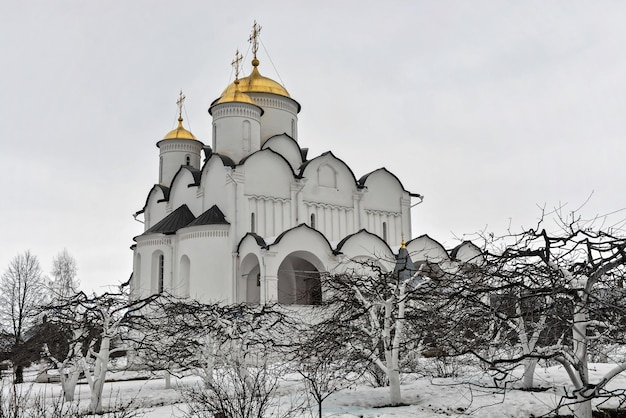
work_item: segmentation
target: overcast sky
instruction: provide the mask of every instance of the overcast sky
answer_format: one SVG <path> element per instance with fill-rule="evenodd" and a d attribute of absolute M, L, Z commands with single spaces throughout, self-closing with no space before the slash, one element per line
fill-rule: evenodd
<path fill-rule="evenodd" d="M 565 202 L 573 210 L 593 195 L 582 211 L 589 216 L 624 209 L 626 185 L 626 2 L 620 1 L 269 1 L 87 1 L 3 1 L 0 6 L 0 136 L 4 192 L 0 202 L 0 268 L 3 272 L 11 258 L 27 249 L 39 256 L 43 270 L 50 272 L 53 256 L 66 247 L 77 260 L 83 289 L 98 290 L 127 279 L 132 270 L 131 238 L 144 230 L 130 215 L 141 208 L 152 185 L 158 181 L 158 150 L 154 144 L 176 125 L 176 99 L 181 88 L 186 96 L 185 124 L 201 140 L 210 145 L 211 121 L 207 108 L 233 78 L 230 64 L 237 48 L 245 54 L 253 20 L 261 24 L 260 72 L 284 84 L 293 98 L 302 105 L 299 122 L 299 144 L 310 149 L 309 158 L 329 150 L 348 164 L 357 177 L 383 166 L 398 176 L 407 190 L 425 195 L 424 203 L 413 208 L 413 237 L 426 233 L 450 249 L 463 234 L 481 230 L 502 234 L 510 222 L 514 229 L 534 224 L 543 205 L 549 209 Z M 249 74 L 251 54 L 247 54 L 243 73 Z"/>

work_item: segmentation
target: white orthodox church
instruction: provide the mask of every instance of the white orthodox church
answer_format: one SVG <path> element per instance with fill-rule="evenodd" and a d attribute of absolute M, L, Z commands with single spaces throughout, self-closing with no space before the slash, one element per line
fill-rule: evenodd
<path fill-rule="evenodd" d="M 239 79 L 239 54 L 235 61 L 235 79 L 209 107 L 212 120 L 212 145 L 208 147 L 183 126 L 182 109 L 179 113 L 178 127 L 165 135 L 156 145 L 159 149 L 159 181 L 149 192 L 143 208 L 136 215 L 143 214 L 145 231 L 135 238 L 133 272 L 131 283 L 132 293 L 137 297 L 163 292 L 206 302 L 312 304 L 320 303 L 320 274 L 340 270 L 349 260 L 377 259 L 392 270 L 395 258 L 394 249 L 407 238 L 406 248 L 414 261 L 428 259 L 446 260 L 474 250 L 468 246 L 460 246 L 449 255 L 439 243 L 425 235 L 411 241 L 411 207 L 423 199 L 420 195 L 406 190 L 399 179 L 384 167 L 357 177 L 346 163 L 329 151 L 314 157 L 309 157 L 298 136 L 298 116 L 300 105 L 281 84 L 261 74 L 256 54 L 258 30 L 256 23 L 251 38 L 254 56 L 251 74 Z"/>

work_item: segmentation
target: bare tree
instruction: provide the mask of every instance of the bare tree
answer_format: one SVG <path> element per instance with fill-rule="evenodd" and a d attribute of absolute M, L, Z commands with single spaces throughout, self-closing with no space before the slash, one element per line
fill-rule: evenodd
<path fill-rule="evenodd" d="M 22 253 L 12 259 L 0 280 L 0 320 L 3 326 L 7 328 L 12 336 L 12 350 L 11 359 L 14 365 L 14 383 L 23 383 L 23 369 L 27 360 L 21 357 L 22 352 L 21 347 L 24 342 L 25 332 L 35 325 L 41 304 L 45 303 L 45 294 L 41 290 L 44 283 L 38 258 L 29 251 Z"/>
<path fill-rule="evenodd" d="M 132 327 L 133 322 L 146 313 L 147 307 L 157 296 L 142 299 L 130 300 L 126 285 L 121 285 L 117 292 L 107 292 L 101 295 L 88 295 L 82 292 L 77 293 L 70 298 L 59 301 L 49 307 L 50 320 L 60 324 L 65 328 L 73 331 L 73 336 L 67 358 L 63 360 L 56 360 L 57 367 L 71 366 L 64 391 L 73 391 L 75 384 L 76 373 L 79 366 L 84 374 L 90 389 L 91 397 L 90 408 L 93 413 L 99 414 L 103 412 L 102 393 L 109 366 L 109 360 L 113 354 L 127 350 L 126 337 Z M 112 345 L 117 342 L 117 346 Z"/>
<path fill-rule="evenodd" d="M 619 395 L 607 389 L 607 385 L 613 378 L 626 369 L 626 363 L 618 363 L 598 381 L 591 381 L 588 364 L 592 356 L 599 356 L 608 343 L 626 342 L 623 324 L 626 319 L 626 306 L 623 282 L 626 271 L 626 233 L 615 228 L 603 228 L 606 218 L 583 219 L 574 213 L 565 215 L 557 212 L 557 227 L 549 229 L 542 218 L 537 227 L 504 237 L 491 243 L 483 265 L 450 281 L 445 304 L 451 305 L 458 316 L 473 313 L 481 334 L 488 330 L 486 338 L 461 340 L 447 339 L 447 349 L 457 353 L 473 351 L 494 368 L 506 371 L 513 365 L 526 362 L 528 374 L 532 373 L 532 363 L 538 359 L 549 359 L 559 362 L 567 371 L 573 387 L 560 405 L 570 410 L 576 418 L 592 418 L 592 400 L 598 401 Z M 515 341 L 519 350 L 505 355 L 485 355 L 485 343 L 490 340 L 503 341 Z"/>
<path fill-rule="evenodd" d="M 139 320 L 132 335 L 134 347 L 144 364 L 155 369 L 164 369 L 174 371 L 190 371 L 201 377 L 206 384 L 211 383 L 215 369 L 220 363 L 239 364 L 241 373 L 245 375 L 246 365 L 271 354 L 284 338 L 286 326 L 290 321 L 287 315 L 274 306 L 264 305 L 253 306 L 245 304 L 226 305 L 220 304 L 204 304 L 194 300 L 183 300 L 162 295 L 150 308 L 148 313 Z"/>
<path fill-rule="evenodd" d="M 78 271 L 76 260 L 74 258 L 66 249 L 64 249 L 54 257 L 53 261 L 52 276 L 52 280 L 50 284 L 51 293 L 54 298 L 63 299 L 68 298 L 78 292 L 79 286 L 79 281 L 76 276 Z"/>
<path fill-rule="evenodd" d="M 313 325 L 317 331 L 311 344 L 324 352 L 341 352 L 348 348 L 348 354 L 367 367 L 368 362 L 385 374 L 389 384 L 391 405 L 400 405 L 402 401 L 400 386 L 401 357 L 410 349 L 418 349 L 423 341 L 424 333 L 418 323 L 425 318 L 420 313 L 422 309 L 419 303 L 420 295 L 431 282 L 422 276 L 412 263 L 404 247 L 397 261 L 395 270 L 388 272 L 377 262 L 354 262 L 355 268 L 348 269 L 346 273 L 330 275 L 322 279 L 322 285 L 325 301 L 319 312 L 321 321 Z"/>

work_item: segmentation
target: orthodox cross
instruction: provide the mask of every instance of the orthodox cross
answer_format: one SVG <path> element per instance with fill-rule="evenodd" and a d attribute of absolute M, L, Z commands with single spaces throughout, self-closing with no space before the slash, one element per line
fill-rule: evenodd
<path fill-rule="evenodd" d="M 239 75 L 241 62 L 243 58 L 242 56 L 237 49 L 236 51 L 235 58 L 231 63 L 231 64 L 234 68 L 235 72 L 235 80 L 239 80 Z"/>
<path fill-rule="evenodd" d="M 182 110 L 185 98 L 187 98 L 183 95 L 182 90 L 181 90 L 179 94 L 179 98 L 176 103 L 179 109 L 179 119 L 182 119 Z"/>
<path fill-rule="evenodd" d="M 262 28 L 257 23 L 255 19 L 253 26 L 253 29 L 251 34 L 248 40 L 252 45 L 252 51 L 255 59 L 257 58 L 258 44 L 258 39 Z"/>

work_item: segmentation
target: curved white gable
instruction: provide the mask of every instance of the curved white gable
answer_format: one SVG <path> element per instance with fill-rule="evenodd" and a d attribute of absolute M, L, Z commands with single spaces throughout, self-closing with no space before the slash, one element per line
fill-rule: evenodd
<path fill-rule="evenodd" d="M 229 178 L 229 168 L 225 167 L 221 159 L 218 155 L 213 154 L 205 164 L 202 171 L 200 186 L 203 202 L 203 209 L 205 210 L 216 204 L 228 217 L 231 213 L 227 190 L 227 185 L 233 181 Z"/>
<path fill-rule="evenodd" d="M 286 134 L 280 134 L 272 137 L 266 141 L 262 147 L 262 149 L 271 149 L 284 157 L 289 163 L 294 171 L 298 170 L 303 163 L 302 158 L 301 150 L 296 141 Z"/>
<path fill-rule="evenodd" d="M 353 193 L 357 192 L 356 182 L 353 173 L 345 163 L 334 156 L 331 152 L 327 152 L 309 161 L 303 171 L 302 175 L 306 180 L 303 192 L 305 201 L 315 202 L 348 207 L 353 207 Z"/>
<path fill-rule="evenodd" d="M 160 221 L 167 215 L 167 203 L 165 200 L 165 196 L 162 189 L 158 186 L 154 186 L 149 193 L 144 211 L 144 217 L 145 221 L 144 226 L 144 230 L 146 230 Z"/>
<path fill-rule="evenodd" d="M 381 168 L 369 173 L 365 181 L 364 186 L 368 189 L 363 198 L 363 208 L 368 209 L 392 212 L 401 212 L 401 200 L 405 192 L 402 186 L 396 177 L 385 169 Z"/>
<path fill-rule="evenodd" d="M 478 246 L 469 241 L 466 241 L 457 247 L 454 255 L 457 260 L 464 262 L 468 262 L 474 264 L 478 264 L 483 261 L 483 257 L 482 252 Z"/>
<path fill-rule="evenodd" d="M 244 161 L 243 166 L 243 171 L 245 174 L 245 195 L 263 196 L 286 199 L 290 197 L 290 188 L 293 181 L 294 175 L 288 162 L 281 156 L 272 150 L 266 149 L 253 154 Z"/>
<path fill-rule="evenodd" d="M 187 169 L 183 167 L 175 176 L 172 182 L 170 190 L 169 200 L 171 207 L 173 210 L 185 204 L 186 204 L 195 216 L 198 216 L 202 211 L 202 202 L 197 196 L 198 186 L 192 186 L 195 182 L 193 174 Z"/>
<path fill-rule="evenodd" d="M 449 261 L 449 257 L 447 252 L 441 244 L 427 235 L 423 235 L 410 241 L 406 246 L 410 256 L 414 262 L 425 261 L 431 263 L 440 263 Z"/>
<path fill-rule="evenodd" d="M 357 262 L 368 260 L 375 262 L 383 267 L 386 271 L 390 271 L 393 267 L 395 262 L 395 256 L 387 244 L 379 237 L 364 230 L 361 230 L 346 239 L 342 244 L 341 248 L 336 249 L 341 252 L 342 262 L 344 268 L 351 268 L 351 261 L 354 260 Z"/>
<path fill-rule="evenodd" d="M 332 250 L 329 243 L 319 231 L 314 230 L 306 225 L 302 224 L 287 231 L 268 246 L 270 251 L 277 252 L 287 255 L 294 249 L 301 251 L 308 252 L 316 255 L 324 265 L 328 265 L 330 259 L 334 257 Z M 279 256 L 278 265 L 282 261 Z"/>

